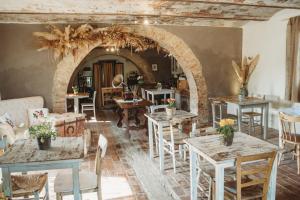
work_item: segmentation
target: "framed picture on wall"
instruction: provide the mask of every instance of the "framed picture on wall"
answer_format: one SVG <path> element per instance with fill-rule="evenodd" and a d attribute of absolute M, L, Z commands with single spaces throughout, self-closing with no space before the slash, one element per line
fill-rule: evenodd
<path fill-rule="evenodd" d="M 158 71 L 158 67 L 157 64 L 152 64 L 152 71 Z"/>

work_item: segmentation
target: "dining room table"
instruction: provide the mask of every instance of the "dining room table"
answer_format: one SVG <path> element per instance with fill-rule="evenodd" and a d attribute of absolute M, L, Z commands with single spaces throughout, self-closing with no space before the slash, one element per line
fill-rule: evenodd
<path fill-rule="evenodd" d="M 163 127 L 166 126 L 170 125 L 171 121 L 181 124 L 183 121 L 190 120 L 192 123 L 192 128 L 191 133 L 194 133 L 196 129 L 196 124 L 198 120 L 198 115 L 182 110 L 176 110 L 175 114 L 171 115 L 173 116 L 168 116 L 166 112 L 165 111 L 161 112 L 147 113 L 144 115 L 147 117 L 148 123 L 148 129 L 149 151 L 149 155 L 150 159 L 154 159 L 153 146 L 154 132 L 153 125 L 157 126 L 158 136 L 159 146 L 158 144 L 159 154 L 159 159 L 160 169 L 161 173 L 164 173 L 164 158 L 163 137 Z"/>
<path fill-rule="evenodd" d="M 267 138 L 268 129 L 269 109 L 269 101 L 260 98 L 254 97 L 246 97 L 240 100 L 238 96 L 224 96 L 222 97 L 213 97 L 208 99 L 211 101 L 216 101 L 226 103 L 227 105 L 231 104 L 237 107 L 238 128 L 239 131 L 241 131 L 242 121 L 242 114 L 243 110 L 248 109 L 252 109 L 261 108 L 263 111 L 263 137 L 265 141 Z M 212 105 L 212 110 L 213 124 L 214 128 L 216 124 L 216 113 L 215 106 Z"/>
<path fill-rule="evenodd" d="M 89 98 L 89 93 L 79 93 L 75 94 L 73 93 L 69 93 L 66 95 L 66 99 L 73 99 L 74 103 L 74 113 L 78 114 L 79 112 L 79 99 L 88 98 Z M 67 102 L 66 100 L 66 104 L 65 107 L 67 113 Z"/>
<path fill-rule="evenodd" d="M 169 96 L 169 98 L 175 98 L 175 90 L 171 89 L 145 89 L 146 96 L 148 101 L 151 101 L 154 105 L 155 103 L 155 96 L 159 95 L 163 95 L 164 96 L 163 99 L 166 100 L 168 94 Z"/>
<path fill-rule="evenodd" d="M 144 99 L 126 100 L 120 97 L 116 97 L 112 99 L 114 100 L 118 107 L 117 112 L 119 116 L 118 122 L 117 123 L 117 127 L 121 128 L 124 124 L 126 129 L 125 135 L 129 138 L 130 138 L 129 130 L 135 130 L 139 128 L 145 128 L 143 127 L 144 126 L 140 127 L 139 113 L 143 112 L 144 114 L 147 110 L 147 109 L 152 103 Z M 130 126 L 129 121 L 131 117 L 131 115 L 134 115 L 135 122 L 136 126 L 134 127 Z"/>
<path fill-rule="evenodd" d="M 248 156 L 255 155 L 263 153 L 267 153 L 278 150 L 278 147 L 270 143 L 265 141 L 241 132 L 236 132 L 234 135 L 233 144 L 230 146 L 226 146 L 222 144 L 222 137 L 218 134 L 214 134 L 205 136 L 190 138 L 185 140 L 185 143 L 189 146 L 190 164 L 190 200 L 197 200 L 197 185 L 198 181 L 201 182 L 201 176 L 199 181 L 197 178 L 197 165 L 201 165 L 201 163 L 197 163 L 197 155 L 199 155 L 204 159 L 198 162 L 207 162 L 211 163 L 215 170 L 215 200 L 224 200 L 224 172 L 225 168 L 229 168 L 235 166 L 237 157 L 240 156 Z M 274 200 L 276 193 L 276 188 L 277 166 L 278 154 L 274 161 L 271 173 L 268 192 L 267 197 L 268 200 Z"/>
<path fill-rule="evenodd" d="M 0 158 L 0 168 L 2 169 L 3 183 L 3 188 L 5 196 L 11 198 L 12 196 L 12 192 L 11 173 L 20 172 L 25 173 L 31 171 L 40 171 L 58 169 L 72 169 L 73 185 L 73 194 L 75 200 L 81 200 L 80 191 L 79 174 L 79 170 L 80 164 L 83 160 L 84 156 L 84 152 L 83 137 L 58 137 L 52 141 L 50 149 L 46 150 L 39 150 L 37 142 L 37 139 L 27 139 L 17 140 L 12 146 L 8 148 L 5 152 Z"/>

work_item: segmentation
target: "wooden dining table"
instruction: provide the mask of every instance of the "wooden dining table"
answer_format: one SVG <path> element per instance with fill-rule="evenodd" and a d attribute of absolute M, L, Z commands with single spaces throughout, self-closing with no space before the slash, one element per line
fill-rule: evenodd
<path fill-rule="evenodd" d="M 72 93 L 70 93 L 66 95 L 66 99 L 73 99 L 74 101 L 74 112 L 78 114 L 79 112 L 79 99 L 85 98 L 89 98 L 89 94 L 87 93 L 80 93 L 76 94 Z M 66 104 L 66 112 L 67 110 L 67 102 Z"/>
<path fill-rule="evenodd" d="M 73 177 L 73 192 L 75 200 L 81 200 L 80 192 L 79 173 L 79 168 L 80 164 L 83 160 L 84 156 L 84 152 L 83 137 L 58 137 L 51 142 L 51 148 L 48 150 L 39 150 L 38 145 L 36 139 L 28 139 L 18 140 L 10 147 L 7 150 L 0 158 L 0 168 L 2 168 L 3 183 L 3 187 L 4 193 L 6 197 L 12 197 L 12 192 L 11 173 L 18 172 L 41 171 L 46 170 L 71 168 Z"/>
<path fill-rule="evenodd" d="M 224 200 L 224 169 L 235 166 L 236 160 L 238 156 L 247 156 L 259 154 L 263 153 L 267 153 L 278 150 L 278 147 L 270 143 L 265 141 L 241 132 L 236 132 L 234 136 L 233 144 L 230 146 L 226 146 L 222 144 L 222 137 L 217 134 L 199 137 L 190 138 L 185 140 L 186 144 L 189 146 L 190 156 L 190 176 L 191 200 L 197 200 L 197 183 L 202 180 L 197 180 L 197 164 L 196 160 L 198 154 L 203 158 L 202 162 L 206 161 L 210 163 L 214 166 L 215 170 L 215 200 Z M 276 156 L 273 165 L 270 180 L 268 194 L 268 200 L 274 200 L 276 193 L 276 187 L 277 165 L 278 156 Z"/>
<path fill-rule="evenodd" d="M 263 108 L 263 120 L 264 124 L 263 129 L 263 137 L 266 141 L 267 137 L 268 127 L 269 107 L 269 101 L 262 99 L 254 97 L 246 97 L 245 99 L 241 100 L 236 96 L 225 96 L 221 97 L 218 97 L 208 98 L 212 101 L 217 101 L 224 102 L 228 104 L 232 104 L 236 106 L 237 106 L 238 127 L 238 130 L 241 131 L 242 117 L 242 111 L 245 109 Z M 215 106 L 212 106 L 213 125 L 215 126 L 215 122 L 216 120 L 215 115 L 216 111 L 215 110 Z"/>
<path fill-rule="evenodd" d="M 124 100 L 124 98 L 118 97 L 113 98 L 113 99 L 118 106 L 118 108 L 117 112 L 119 116 L 119 121 L 118 119 L 117 126 L 120 127 L 118 128 L 123 127 L 123 123 L 126 127 L 126 133 L 125 131 L 126 136 L 130 138 L 129 130 L 134 129 L 139 128 L 137 127 L 132 127 L 129 125 L 130 115 L 131 114 L 133 114 L 137 126 L 141 125 L 140 124 L 140 120 L 138 118 L 139 113 L 142 112 L 146 112 L 147 107 L 151 105 L 152 105 L 152 103 L 144 99 L 130 100 Z"/>
<path fill-rule="evenodd" d="M 145 114 L 148 120 L 148 127 L 149 147 L 149 155 L 150 159 L 153 159 L 153 140 L 154 136 L 153 129 L 153 125 L 157 126 L 159 145 L 159 157 L 160 169 L 161 173 L 164 173 L 164 158 L 163 137 L 163 127 L 166 126 L 170 125 L 171 120 L 179 124 L 183 121 L 185 121 L 189 118 L 192 122 L 192 131 L 190 132 L 194 133 L 196 129 L 196 124 L 198 119 L 198 115 L 182 110 L 176 110 L 175 114 L 171 117 L 166 114 L 166 112 L 162 112 L 148 113 Z"/>

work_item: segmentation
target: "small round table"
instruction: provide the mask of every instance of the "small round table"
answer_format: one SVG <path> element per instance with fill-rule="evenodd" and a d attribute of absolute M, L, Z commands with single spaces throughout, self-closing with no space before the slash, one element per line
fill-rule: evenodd
<path fill-rule="evenodd" d="M 75 113 L 79 113 L 79 99 L 85 98 L 89 98 L 89 94 L 87 93 L 80 93 L 76 94 L 70 93 L 66 95 L 66 99 L 73 99 L 74 101 L 74 111 Z M 66 111 L 67 109 L 67 102 L 66 104 Z"/>

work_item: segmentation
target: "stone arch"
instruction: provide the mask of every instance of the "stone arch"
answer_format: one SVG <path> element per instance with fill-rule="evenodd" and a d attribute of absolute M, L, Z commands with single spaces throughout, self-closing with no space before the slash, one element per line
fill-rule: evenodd
<path fill-rule="evenodd" d="M 207 88 L 205 79 L 202 72 L 202 67 L 198 59 L 186 43 L 181 39 L 175 35 L 161 28 L 150 26 L 127 26 L 129 27 L 124 27 L 127 31 L 149 38 L 159 43 L 161 47 L 167 50 L 171 53 L 181 66 L 187 78 L 190 90 L 190 109 L 192 113 L 199 114 L 200 119 L 206 121 L 208 116 L 207 95 Z M 64 57 L 57 65 L 54 77 L 53 93 L 53 110 L 56 112 L 64 112 L 65 96 L 67 92 L 68 84 L 73 72 L 79 64 L 89 52 L 100 45 L 100 43 L 96 42 L 93 44 L 79 49 L 76 59 L 70 54 Z"/>
<path fill-rule="evenodd" d="M 72 75 L 69 84 L 71 81 L 72 83 L 75 78 L 74 74 L 78 74 L 76 73 L 81 69 L 77 68 L 80 66 L 82 66 L 88 61 L 92 61 L 97 62 L 98 59 L 102 56 L 110 55 L 114 56 L 121 57 L 130 61 L 135 64 L 140 73 L 144 76 L 144 80 L 147 82 L 155 82 L 155 78 L 153 73 L 151 69 L 151 66 L 147 61 L 137 54 L 127 49 L 121 49 L 119 53 L 118 54 L 109 52 L 102 48 L 95 48 L 83 59 L 75 70 L 74 71 Z"/>

